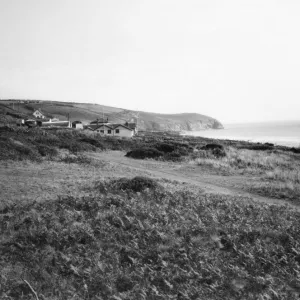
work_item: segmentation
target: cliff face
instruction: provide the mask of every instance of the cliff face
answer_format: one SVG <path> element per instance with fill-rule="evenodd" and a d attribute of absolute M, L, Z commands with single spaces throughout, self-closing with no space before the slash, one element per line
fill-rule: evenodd
<path fill-rule="evenodd" d="M 141 113 L 139 119 L 139 130 L 156 130 L 179 131 L 197 131 L 211 129 L 223 129 L 223 125 L 217 120 L 210 117 L 205 116 L 198 114 L 185 114 L 163 115 L 153 114 Z"/>

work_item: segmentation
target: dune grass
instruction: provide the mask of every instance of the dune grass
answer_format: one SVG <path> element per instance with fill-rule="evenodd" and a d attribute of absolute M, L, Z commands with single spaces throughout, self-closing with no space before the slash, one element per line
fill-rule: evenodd
<path fill-rule="evenodd" d="M 47 300 L 70 299 L 244 299 L 298 299 L 300 287 L 299 213 L 282 207 L 243 202 L 229 196 L 213 195 L 191 192 L 186 189 L 171 191 L 146 178 L 132 180 L 123 179 L 97 184 L 92 189 L 95 196 L 77 197 L 71 196 L 58 198 L 48 202 L 15 203 L 2 208 L 0 215 L 0 295 L 1 299 L 33 299 L 34 295 L 24 280 L 30 284 L 40 298 Z"/>
<path fill-rule="evenodd" d="M 233 148 L 229 146 L 226 150 L 226 157 L 216 158 L 210 153 L 198 151 L 193 159 L 197 165 L 209 168 L 218 172 L 229 175 L 243 175 L 247 176 L 252 175 L 260 177 L 258 182 L 250 183 L 246 186 L 247 189 L 253 192 L 272 197 L 289 199 L 298 202 L 300 199 L 300 163 L 299 154 L 280 151 L 258 151 Z"/>

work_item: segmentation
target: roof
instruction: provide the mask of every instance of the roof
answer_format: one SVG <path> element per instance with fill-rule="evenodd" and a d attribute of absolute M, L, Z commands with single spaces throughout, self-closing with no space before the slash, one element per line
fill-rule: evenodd
<path fill-rule="evenodd" d="M 40 112 L 38 113 L 44 114 L 38 109 L 36 109 L 33 113 Z"/>
<path fill-rule="evenodd" d="M 59 127 L 66 126 L 68 127 L 70 123 L 69 121 L 64 121 L 50 122 L 46 122 L 40 121 L 40 123 L 42 127 L 46 127 L 50 126 L 53 127 L 57 126 Z"/>
<path fill-rule="evenodd" d="M 122 124 L 114 124 L 114 129 L 116 129 L 118 127 L 123 127 L 131 131 L 133 131 L 133 129 L 126 126 Z"/>
<path fill-rule="evenodd" d="M 112 130 L 114 129 L 114 128 L 105 124 L 102 124 L 98 126 L 93 130 L 96 130 L 102 127 L 106 127 Z"/>

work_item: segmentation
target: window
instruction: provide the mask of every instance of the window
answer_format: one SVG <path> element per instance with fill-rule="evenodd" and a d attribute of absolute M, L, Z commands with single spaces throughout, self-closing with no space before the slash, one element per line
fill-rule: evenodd
<path fill-rule="evenodd" d="M 104 133 L 104 130 L 100 130 L 101 133 Z"/>
<path fill-rule="evenodd" d="M 111 130 L 107 130 L 109 131 L 106 133 L 111 134 Z"/>
<path fill-rule="evenodd" d="M 120 133 L 120 130 L 118 129 L 116 129 L 116 133 Z"/>

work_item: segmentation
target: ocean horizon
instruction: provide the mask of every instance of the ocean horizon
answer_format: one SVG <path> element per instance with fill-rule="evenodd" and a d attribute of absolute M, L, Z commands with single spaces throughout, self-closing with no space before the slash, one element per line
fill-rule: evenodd
<path fill-rule="evenodd" d="M 242 123 L 228 124 L 224 124 L 224 129 L 212 130 L 214 129 L 189 132 L 187 131 L 182 134 L 187 135 L 198 136 L 202 137 L 219 139 L 238 140 L 253 142 L 267 143 L 273 143 L 276 145 L 280 145 L 292 147 L 300 147 L 300 121 L 274 121 L 272 122 Z"/>

